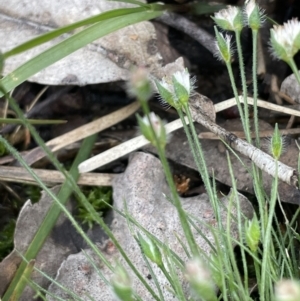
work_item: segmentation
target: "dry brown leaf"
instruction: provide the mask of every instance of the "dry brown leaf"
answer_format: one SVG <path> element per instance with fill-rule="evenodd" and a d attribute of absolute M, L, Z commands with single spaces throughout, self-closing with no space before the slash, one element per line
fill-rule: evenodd
<path fill-rule="evenodd" d="M 153 71 L 160 69 L 164 63 L 163 55 L 158 48 L 159 43 L 154 25 L 150 22 L 142 22 L 117 31 L 102 38 L 92 43 L 32 76 L 29 80 L 43 84 L 60 85 L 83 85 L 128 79 L 128 68 L 134 65 L 147 66 Z M 49 31 L 98 14 L 110 10 L 123 7 L 128 7 L 128 4 L 118 2 L 101 0 L 91 0 L 79 1 L 67 0 L 62 2 L 58 0 L 48 1 L 11 0 L 0 2 L 0 37 L 1 43 L 0 48 L 1 52 L 5 52 L 24 42 Z M 8 58 L 5 62 L 4 74 L 8 74 L 33 57 L 66 38 L 69 34 L 65 35 L 18 55 Z"/>
<path fill-rule="evenodd" d="M 187 257 L 177 237 L 186 245 L 186 239 L 183 233 L 178 214 L 173 204 L 162 195 L 170 196 L 170 192 L 166 183 L 162 166 L 159 160 L 150 154 L 136 153 L 131 156 L 130 162 L 124 174 L 118 175 L 113 184 L 114 197 L 114 206 L 119 210 L 124 211 L 124 201 L 126 201 L 126 211 L 148 231 L 167 244 L 182 260 L 187 261 Z M 58 272 L 56 280 L 61 284 L 73 291 L 83 300 L 90 300 L 87 295 L 91 296 L 96 301 L 104 300 L 109 301 L 114 300 L 111 290 L 99 276 L 98 272 L 93 267 L 82 251 L 78 254 L 69 256 L 63 263 Z M 199 220 L 193 220 L 200 231 L 192 229 L 197 243 L 207 255 L 212 251 L 207 240 L 214 244 L 214 237 L 209 226 L 216 227 L 216 221 L 213 209 L 206 193 L 199 196 L 181 199 L 184 210 Z M 141 254 L 140 248 L 135 240 L 131 231 L 141 231 L 132 225 L 132 229 L 128 229 L 128 220 L 115 213 L 115 218 L 112 224 L 112 231 L 133 264 L 139 271 L 148 284 L 155 290 L 155 284 L 149 277 L 150 273 Z M 118 259 L 130 274 L 133 285 L 134 291 L 140 295 L 144 301 L 152 301 L 153 298 L 128 267 L 112 242 L 108 242 L 101 252 L 112 265 Z M 169 289 L 169 283 L 157 265 L 150 263 L 155 273 L 163 294 L 166 301 L 174 300 L 174 296 Z M 247 218 L 251 218 L 253 214 L 253 207 L 246 197 L 239 193 L 238 198 L 242 214 Z M 230 230 L 230 237 L 238 239 L 238 228 L 234 217 L 238 215 L 236 206 L 231 206 L 232 220 Z M 220 213 L 221 219 L 225 226 L 228 214 L 230 196 L 220 200 L 224 206 L 220 206 Z M 51 293 L 64 299 L 68 299 L 68 294 L 55 285 L 51 285 L 47 297 L 49 301 L 56 300 L 49 295 Z M 112 271 L 96 259 L 96 265 L 108 280 L 112 277 Z M 178 276 L 183 285 L 183 290 L 187 297 L 190 293 L 187 283 L 179 270 Z M 90 250 L 87 250 L 88 255 L 95 257 Z"/>

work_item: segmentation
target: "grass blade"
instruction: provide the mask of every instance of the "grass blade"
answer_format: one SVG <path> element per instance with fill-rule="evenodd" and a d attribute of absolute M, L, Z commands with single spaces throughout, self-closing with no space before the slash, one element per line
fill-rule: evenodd
<path fill-rule="evenodd" d="M 164 11 L 144 11 L 123 16 L 115 17 L 115 18 L 99 22 L 85 29 L 69 38 L 50 48 L 28 61 L 0 80 L 0 85 L 8 92 L 13 89 L 33 75 L 63 58 L 95 40 L 124 27 L 130 25 L 143 21 L 155 18 L 161 15 Z M 2 97 L 4 93 L 0 92 L 0 97 Z"/>

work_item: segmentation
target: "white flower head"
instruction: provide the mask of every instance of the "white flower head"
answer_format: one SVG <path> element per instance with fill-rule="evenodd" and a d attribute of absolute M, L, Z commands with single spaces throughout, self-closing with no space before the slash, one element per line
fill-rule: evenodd
<path fill-rule="evenodd" d="M 254 0 L 247 0 L 245 3 L 245 11 L 248 17 L 250 17 L 256 6 L 256 1 Z"/>
<path fill-rule="evenodd" d="M 285 28 L 285 32 L 289 37 L 289 38 L 291 41 L 298 49 L 298 51 L 300 47 L 299 43 L 300 37 L 300 22 L 295 18 L 292 19 L 287 22 L 282 26 Z"/>
<path fill-rule="evenodd" d="M 234 6 L 229 6 L 225 9 L 223 9 L 216 13 L 215 14 L 213 18 L 218 26 L 225 30 L 235 31 L 236 30 L 240 31 L 243 27 L 241 12 L 239 8 Z"/>
<path fill-rule="evenodd" d="M 173 81 L 173 85 L 175 94 L 179 103 L 183 105 L 186 105 L 189 99 L 192 94 L 195 87 L 194 88 L 195 81 L 195 77 L 191 78 L 189 73 L 187 69 L 182 70 L 184 71 L 179 71 L 175 72 L 172 79 Z"/>
<path fill-rule="evenodd" d="M 168 142 L 168 136 L 167 136 L 164 123 L 155 113 L 151 112 L 148 116 L 144 116 L 142 119 L 138 114 L 137 116 L 139 127 L 142 134 L 150 143 L 156 147 L 160 146 L 160 147 L 164 148 L 165 147 L 167 142 Z"/>
<path fill-rule="evenodd" d="M 273 51 L 273 55 L 278 58 L 286 61 L 290 60 L 296 54 L 300 48 L 300 22 L 296 19 L 292 19 L 280 26 L 275 25 L 271 31 L 271 46 Z"/>
<path fill-rule="evenodd" d="M 275 299 L 278 301 L 293 301 L 300 300 L 300 286 L 299 282 L 294 280 L 288 279 L 281 279 L 275 286 Z"/>
<path fill-rule="evenodd" d="M 198 258 L 195 258 L 190 260 L 190 261 L 186 263 L 185 272 L 185 276 L 189 282 L 196 295 L 202 299 L 209 300 L 216 300 L 216 289 L 210 270 L 202 260 Z"/>
<path fill-rule="evenodd" d="M 157 135 L 159 135 L 161 132 L 162 123 L 160 119 L 154 112 L 150 112 L 148 120 L 148 117 L 146 116 L 145 115 L 142 119 L 143 123 L 147 126 L 150 126 L 149 120 L 150 118 L 150 121 L 152 126 Z"/>
<path fill-rule="evenodd" d="M 245 23 L 252 29 L 258 30 L 261 26 L 262 24 L 265 20 L 264 10 L 263 10 L 257 5 L 256 0 L 247 0 L 245 3 L 244 11 L 245 17 Z"/>
<path fill-rule="evenodd" d="M 162 105 L 167 109 L 171 106 L 177 108 L 177 99 L 174 92 L 174 88 L 172 83 L 168 82 L 167 78 L 165 77 L 160 81 L 156 81 L 156 86 L 158 93 L 159 99 Z"/>
<path fill-rule="evenodd" d="M 190 77 L 189 73 L 187 69 L 180 71 L 175 72 L 174 77 L 188 92 L 189 94 L 191 91 L 191 86 Z"/>
<path fill-rule="evenodd" d="M 141 101 L 146 101 L 150 99 L 153 93 L 152 87 L 149 79 L 149 75 L 148 70 L 144 67 L 135 67 L 130 70 L 130 74 L 129 79 L 127 83 L 127 91 L 128 95 L 132 97 L 136 97 Z"/>

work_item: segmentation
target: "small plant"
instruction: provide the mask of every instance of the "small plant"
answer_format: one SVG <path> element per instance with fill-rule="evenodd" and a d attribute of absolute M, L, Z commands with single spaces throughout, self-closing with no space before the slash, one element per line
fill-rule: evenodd
<path fill-rule="evenodd" d="M 35 203 L 39 201 L 41 196 L 41 190 L 39 186 L 31 185 L 24 185 L 24 188 L 26 196 L 30 199 L 32 203 Z"/>
<path fill-rule="evenodd" d="M 4 257 L 8 255 L 10 253 L 13 248 L 13 236 L 15 228 L 15 220 L 11 219 L 10 219 L 8 223 L 3 227 L 0 233 L 0 261 L 2 261 Z"/>
<path fill-rule="evenodd" d="M 119 10 L 110 19 L 108 14 L 99 15 L 94 25 L 56 46 L 52 50 L 56 56 L 51 57 L 48 50 L 30 62 L 35 67 L 29 70 L 24 67 L 17 69 L 14 77 L 19 80 L 14 82 L 8 77 L 0 81 L 1 93 L 6 96 L 18 116 L 29 129 L 35 139 L 48 155 L 54 166 L 64 174 L 66 181 L 58 196 L 54 195 L 38 178 L 15 149 L 10 146 L 4 138 L 0 136 L 0 141 L 31 174 L 54 201 L 40 229 L 30 245 L 12 283 L 3 297 L 4 301 L 11 300 L 12 296 L 20 295 L 25 285 L 22 279 L 27 268 L 33 261 L 62 210 L 90 247 L 112 273 L 113 277 L 109 281 L 100 273 L 117 298 L 121 300 L 143 300 L 135 293 L 131 273 L 137 278 L 157 301 L 164 300 L 164 296 L 149 262 L 153 263 L 164 276 L 174 297 L 181 301 L 201 299 L 205 301 L 223 300 L 228 301 L 252 300 L 248 262 L 248 256 L 254 264 L 256 285 L 260 301 L 295 301 L 300 299 L 299 283 L 294 280 L 299 278 L 299 259 L 296 254 L 294 242 L 299 238 L 293 228 L 298 211 L 292 221 L 286 221 L 286 232 L 282 233 L 275 215 L 275 206 L 280 200 L 278 193 L 278 180 L 279 160 L 283 146 L 283 140 L 279 133 L 277 124 L 271 142 L 271 151 L 275 161 L 276 172 L 271 191 L 268 195 L 261 186 L 261 173 L 253 163 L 250 175 L 253 180 L 259 210 L 252 220 L 246 221 L 241 211 L 234 173 L 228 155 L 228 167 L 232 182 L 232 196 L 229 200 L 227 220 L 221 220 L 220 213 L 221 204 L 217 193 L 214 179 L 210 175 L 194 125 L 189 103 L 190 99 L 194 92 L 195 79 L 191 78 L 187 68 L 155 82 L 160 99 L 176 109 L 181 119 L 196 165 L 201 176 L 214 211 L 215 227 L 208 226 L 212 232 L 211 254 L 206 254 L 196 242 L 195 233 L 202 235 L 193 222 L 193 217 L 187 215 L 181 203 L 164 150 L 168 141 L 164 124 L 160 118 L 150 111 L 148 103 L 153 91 L 146 70 L 142 68 L 135 70 L 128 85 L 129 93 L 139 99 L 145 117 L 137 116 L 138 124 L 143 135 L 157 149 L 170 190 L 170 196 L 166 196 L 176 208 L 184 234 L 184 239 L 178 238 L 178 242 L 184 249 L 188 259 L 187 263 L 168 247 L 168 242 L 161 242 L 147 229 L 142 229 L 128 213 L 118 212 L 127 219 L 129 227 L 134 226 L 144 234 L 133 235 L 141 249 L 141 255 L 154 280 L 157 291 L 152 288 L 132 263 L 101 216 L 103 212 L 112 201 L 112 189 L 104 187 L 81 191 L 76 184 L 78 173 L 77 167 L 83 157 L 87 157 L 94 140 L 87 140 L 82 148 L 69 173 L 64 169 L 39 137 L 37 133 L 24 118 L 15 101 L 6 92 L 16 85 L 65 55 L 81 47 L 79 43 L 86 43 L 132 23 L 160 16 L 165 8 L 157 4 L 150 6 L 142 3 L 137 9 Z M 247 142 L 260 146 L 257 107 L 257 38 L 258 32 L 265 18 L 262 11 L 253 0 L 248 0 L 245 5 L 244 10 L 231 6 L 214 14 L 217 52 L 216 56 L 226 64 Z M 271 32 L 271 46 L 275 57 L 289 64 L 300 84 L 300 76 L 293 58 L 300 48 L 300 22 L 293 19 L 282 26 L 275 25 Z M 95 222 L 99 224 L 109 237 L 113 246 L 120 252 L 127 267 L 131 269 L 130 273 L 119 263 L 114 267 L 84 232 L 64 205 L 73 190 L 79 200 L 77 217 L 91 228 Z M 248 94 L 241 43 L 241 33 L 245 25 L 251 29 L 253 41 L 253 67 L 252 71 L 254 107 L 255 143 L 252 142 L 247 101 Z M 232 70 L 232 36 L 218 32 L 217 26 L 223 30 L 230 31 L 235 35 L 240 72 L 242 83 L 243 105 L 241 104 Z M 236 206 L 239 238 L 234 240 L 230 235 L 232 215 L 230 210 Z M 4 239 L 14 228 L 13 222 L 3 231 L 0 247 L 0 252 L 10 246 L 13 241 Z M 184 290 L 179 274 L 184 274 L 192 287 L 188 297 Z M 239 268 L 233 248 L 234 243 L 239 246 L 242 264 Z M 19 53 L 21 49 L 16 49 L 5 56 Z M 33 44 L 43 43 L 38 38 Z M 127 1 L 136 5 L 137 1 Z M 71 29 L 67 27 L 61 33 Z M 105 25 L 110 27 L 105 31 Z"/>
<path fill-rule="evenodd" d="M 92 187 L 94 188 L 83 189 L 83 192 L 87 199 L 87 200 L 91 205 L 100 217 L 102 216 L 105 211 L 109 209 L 111 204 L 112 204 L 112 188 L 110 187 Z M 77 217 L 82 223 L 83 224 L 87 224 L 89 228 L 93 228 L 92 227 L 96 221 L 95 220 L 94 216 L 87 210 L 85 206 L 80 203 L 80 201 L 78 201 L 79 203 L 77 208 L 78 212 Z"/>

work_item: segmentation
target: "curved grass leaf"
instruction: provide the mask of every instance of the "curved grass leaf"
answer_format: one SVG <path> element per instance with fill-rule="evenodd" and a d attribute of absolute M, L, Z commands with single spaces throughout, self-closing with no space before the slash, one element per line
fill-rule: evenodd
<path fill-rule="evenodd" d="M 141 11 L 145 11 L 145 8 L 124 8 L 120 9 L 117 9 L 105 12 L 101 14 L 85 19 L 63 27 L 59 28 L 47 33 L 43 34 L 28 41 L 22 44 L 17 46 L 9 51 L 4 53 L 3 56 L 5 58 L 18 54 L 45 43 L 63 34 L 67 33 L 80 27 L 93 24 L 102 21 L 116 17 L 134 13 Z"/>
<path fill-rule="evenodd" d="M 8 92 L 13 89 L 33 75 L 63 58 L 90 43 L 114 31 L 139 22 L 155 18 L 161 15 L 164 12 L 160 10 L 148 10 L 138 11 L 142 8 L 136 8 L 138 12 L 120 16 L 110 19 L 98 22 L 66 39 L 36 56 L 25 63 L 0 80 L 0 85 Z M 4 95 L 0 92 L 0 97 Z"/>

